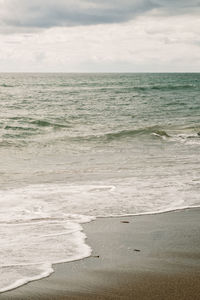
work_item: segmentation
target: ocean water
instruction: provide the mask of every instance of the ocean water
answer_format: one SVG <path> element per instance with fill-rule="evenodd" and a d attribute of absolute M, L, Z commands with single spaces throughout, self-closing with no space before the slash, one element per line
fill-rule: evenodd
<path fill-rule="evenodd" d="M 86 237 L 81 227 L 82 223 L 91 221 L 96 217 L 156 213 L 190 207 L 200 207 L 200 74 L 0 74 L 0 226 L 0 293 L 33 280 L 47 276 L 54 271 L 51 264 L 76 260 L 90 255 L 92 250 L 85 242 Z"/>

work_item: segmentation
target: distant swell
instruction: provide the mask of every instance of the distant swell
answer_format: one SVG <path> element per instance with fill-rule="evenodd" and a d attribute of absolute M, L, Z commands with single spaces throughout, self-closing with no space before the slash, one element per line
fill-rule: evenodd
<path fill-rule="evenodd" d="M 18 126 L 14 126 L 6 125 L 4 129 L 7 130 L 15 130 L 30 131 L 35 131 L 36 129 L 32 127 L 26 127 Z"/>
<path fill-rule="evenodd" d="M 0 87 L 6 87 L 10 88 L 15 87 L 15 86 L 7 84 L 0 84 Z"/>
<path fill-rule="evenodd" d="M 136 90 L 161 90 L 159 91 L 166 90 L 171 90 L 188 89 L 195 88 L 196 86 L 192 84 L 185 84 L 181 85 L 154 85 L 150 86 L 152 85 L 146 86 L 140 86 L 133 88 Z"/>
<path fill-rule="evenodd" d="M 55 123 L 43 120 L 35 120 L 29 123 L 32 123 L 30 124 L 36 125 L 40 127 L 57 127 L 66 128 L 70 127 L 69 125 L 65 124 L 63 124 Z"/>

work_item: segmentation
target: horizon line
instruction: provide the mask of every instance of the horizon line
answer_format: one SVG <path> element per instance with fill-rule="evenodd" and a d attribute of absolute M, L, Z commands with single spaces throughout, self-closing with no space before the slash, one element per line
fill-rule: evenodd
<path fill-rule="evenodd" d="M 60 71 L 0 71 L 0 74 L 6 74 L 10 73 L 19 74 L 200 74 L 200 71 L 136 71 L 138 72 L 130 71 L 74 71 L 70 72 Z"/>

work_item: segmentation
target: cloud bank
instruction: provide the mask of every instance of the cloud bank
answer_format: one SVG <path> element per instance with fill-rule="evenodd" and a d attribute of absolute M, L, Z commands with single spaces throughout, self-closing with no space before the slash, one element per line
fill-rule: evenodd
<path fill-rule="evenodd" d="M 134 72 L 188 72 L 199 72 L 200 68 L 200 0 L 94 0 L 0 0 L 0 72 Z"/>
<path fill-rule="evenodd" d="M 114 23 L 119 23 L 129 21 L 136 17 L 151 11 L 155 11 L 156 15 L 163 14 L 167 15 L 172 13 L 177 15 L 182 14 L 199 12 L 200 2 L 196 0 L 132 0 L 36 0 L 32 1 L 28 0 L 0 0 L 0 30 L 2 33 L 22 31 L 29 31 L 39 29 L 45 29 L 55 27 L 63 27 L 85 25 L 105 24 Z"/>

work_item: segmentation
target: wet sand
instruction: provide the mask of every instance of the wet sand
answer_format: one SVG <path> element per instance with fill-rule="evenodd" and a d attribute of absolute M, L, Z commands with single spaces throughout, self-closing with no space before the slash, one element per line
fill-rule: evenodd
<path fill-rule="evenodd" d="M 0 294 L 0 300 L 18 299 L 17 300 L 40 299 L 136 299 L 165 299 L 196 300 L 200 298 L 200 209 L 189 209 L 180 211 L 166 213 L 155 215 L 137 216 L 113 218 L 100 218 L 93 222 L 84 225 L 84 230 L 88 236 L 87 243 L 93 248 L 93 253 L 91 257 L 79 261 L 62 264 L 54 265 L 54 273 L 50 277 L 30 283 L 14 290 Z"/>

